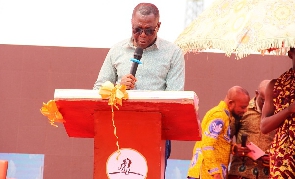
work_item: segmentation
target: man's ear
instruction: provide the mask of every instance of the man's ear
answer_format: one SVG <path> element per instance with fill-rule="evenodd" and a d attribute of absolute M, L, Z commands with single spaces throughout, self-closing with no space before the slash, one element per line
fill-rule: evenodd
<path fill-rule="evenodd" d="M 229 100 L 229 103 L 230 105 L 234 103 L 234 101 L 233 100 Z"/>
<path fill-rule="evenodd" d="M 161 22 L 158 22 L 157 27 L 158 25 L 158 31 L 161 25 Z"/>
<path fill-rule="evenodd" d="M 234 101 L 233 100 L 229 100 L 228 104 L 228 108 L 231 109 L 234 104 Z"/>
<path fill-rule="evenodd" d="M 258 90 L 255 90 L 255 92 L 256 98 L 259 94 Z"/>

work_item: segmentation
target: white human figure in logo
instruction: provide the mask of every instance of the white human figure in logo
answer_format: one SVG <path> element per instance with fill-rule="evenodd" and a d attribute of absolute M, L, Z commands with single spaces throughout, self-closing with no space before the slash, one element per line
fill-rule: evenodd
<path fill-rule="evenodd" d="M 130 170 L 130 166 L 132 162 L 131 161 L 129 158 L 127 158 L 123 160 L 123 162 L 119 168 L 119 170 L 127 175 L 129 174 Z"/>
<path fill-rule="evenodd" d="M 213 131 L 216 133 L 218 133 L 222 130 L 223 124 L 217 124 L 215 121 L 213 124 Z"/>

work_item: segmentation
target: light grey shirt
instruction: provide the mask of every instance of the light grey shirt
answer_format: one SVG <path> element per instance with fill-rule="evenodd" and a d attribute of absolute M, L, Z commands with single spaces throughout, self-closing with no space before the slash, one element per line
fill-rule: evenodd
<path fill-rule="evenodd" d="M 176 45 L 163 39 L 157 38 L 156 42 L 151 46 L 143 50 L 143 52 L 141 60 L 142 64 L 139 64 L 135 76 L 137 79 L 134 90 L 140 90 L 179 91 L 184 90 L 185 72 L 185 65 L 184 56 L 180 48 Z M 130 38 L 120 42 L 113 46 L 109 51 L 102 66 L 98 76 L 97 80 L 94 85 L 94 89 L 99 89 L 104 82 L 109 81 L 115 84 L 119 84 L 122 77 L 128 74 L 130 74 L 130 70 L 133 62 L 129 60 L 133 57 L 135 49 Z"/>

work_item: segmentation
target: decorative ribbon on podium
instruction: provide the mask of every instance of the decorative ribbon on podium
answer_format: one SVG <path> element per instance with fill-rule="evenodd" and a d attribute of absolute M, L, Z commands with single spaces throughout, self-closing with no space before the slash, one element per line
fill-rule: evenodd
<path fill-rule="evenodd" d="M 118 85 L 118 83 L 115 87 L 114 84 L 109 81 L 107 81 L 100 87 L 99 94 L 101 95 L 102 99 L 108 99 L 108 105 L 112 106 L 111 107 L 112 115 L 112 119 L 114 130 L 114 134 L 117 139 L 116 146 L 117 144 L 119 155 L 116 157 L 119 157 L 120 153 L 120 149 L 118 139 L 118 137 L 116 133 L 116 128 L 114 118 L 114 111 L 113 107 L 116 107 L 119 111 L 118 105 L 122 106 L 122 99 L 128 99 L 128 94 L 126 91 L 126 86 L 124 85 Z"/>
<path fill-rule="evenodd" d="M 126 91 L 126 86 L 124 85 L 118 85 L 118 83 L 115 87 L 114 84 L 109 81 L 107 81 L 100 87 L 99 94 L 101 95 L 102 99 L 109 99 L 108 105 L 110 105 L 113 113 L 113 106 L 114 106 L 118 109 L 119 109 L 117 105 L 117 104 L 121 106 L 122 106 L 122 99 L 128 99 L 128 94 Z"/>
<path fill-rule="evenodd" d="M 59 127 L 54 123 L 57 122 L 65 122 L 62 115 L 59 111 L 54 100 L 51 100 L 46 103 L 43 103 L 43 107 L 40 110 L 43 115 L 47 117 L 48 117 L 49 121 L 50 124 L 56 127 Z"/>

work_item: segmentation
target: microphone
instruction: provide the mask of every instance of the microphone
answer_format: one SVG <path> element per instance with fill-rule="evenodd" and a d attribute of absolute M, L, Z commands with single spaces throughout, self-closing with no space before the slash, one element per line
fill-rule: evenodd
<path fill-rule="evenodd" d="M 239 167 L 239 171 L 243 172 L 244 171 L 246 170 L 245 161 L 245 154 L 243 151 L 242 156 L 243 154 L 242 159 L 242 166 Z M 241 145 L 242 147 L 246 147 L 246 143 L 247 139 L 248 136 L 246 134 L 242 134 L 241 139 Z"/>
<path fill-rule="evenodd" d="M 134 77 L 135 75 L 137 70 L 138 64 L 142 63 L 140 61 L 141 57 L 142 59 L 143 49 L 139 47 L 138 46 L 135 50 L 134 54 L 134 58 L 130 60 L 133 61 L 132 68 L 131 66 L 130 75 L 131 73 Z"/>
<path fill-rule="evenodd" d="M 248 136 L 246 134 L 242 134 L 241 139 L 241 145 L 242 147 L 246 147 L 246 143 L 247 139 Z"/>

